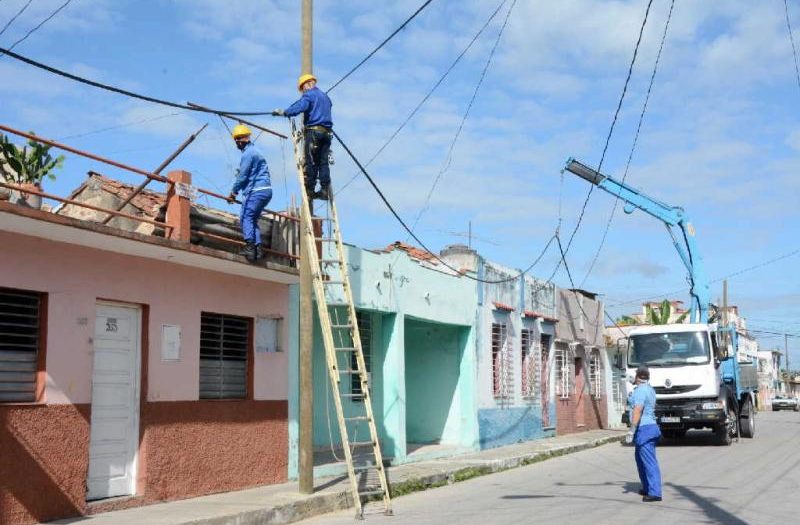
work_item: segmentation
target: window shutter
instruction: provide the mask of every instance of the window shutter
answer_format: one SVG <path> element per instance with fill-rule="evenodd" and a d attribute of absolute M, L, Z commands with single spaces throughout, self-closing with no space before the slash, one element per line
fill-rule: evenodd
<path fill-rule="evenodd" d="M 247 373 L 251 323 L 247 318 L 203 312 L 201 316 L 200 367 L 200 399 L 242 399 L 247 397 Z"/>
<path fill-rule="evenodd" d="M 0 402 L 34 402 L 36 394 L 36 382 L 37 362 L 40 345 L 40 320 L 41 294 L 37 293 L 0 288 Z"/>

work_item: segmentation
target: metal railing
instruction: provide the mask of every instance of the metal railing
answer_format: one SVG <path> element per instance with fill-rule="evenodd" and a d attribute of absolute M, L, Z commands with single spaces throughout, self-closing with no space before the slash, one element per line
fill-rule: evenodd
<path fill-rule="evenodd" d="M 112 209 L 58 196 L 27 185 L 17 184 L 4 181 L 0 173 L 0 186 L 24 194 L 33 195 L 46 199 L 103 213 L 108 215 L 100 223 L 105 224 L 115 217 L 132 220 L 162 228 L 168 237 L 176 228 L 164 221 L 132 214 L 120 211 L 137 195 L 143 191 L 145 185 L 152 181 L 163 183 L 168 186 L 167 193 L 173 188 L 175 182 L 159 174 L 194 138 L 203 128 L 184 142 L 156 171 L 152 172 L 128 165 L 45 138 L 0 124 L 0 131 L 15 135 L 127 171 L 145 177 L 145 181 L 132 189 L 132 193 L 123 199 L 123 204 L 116 209 Z M 299 259 L 299 217 L 291 213 L 268 210 L 264 210 L 262 216 L 272 221 L 272 228 L 280 228 L 287 233 L 285 240 L 286 251 L 277 250 L 272 248 L 261 248 L 266 253 L 274 258 L 286 260 L 288 266 L 296 266 Z M 245 242 L 233 236 L 223 235 L 191 228 L 190 236 L 203 238 L 233 246 L 244 246 Z M 222 200 L 228 203 L 242 203 L 238 200 L 228 200 L 228 197 L 204 188 L 192 187 L 197 193 Z M 89 172 L 101 176 L 105 176 L 96 172 Z"/>

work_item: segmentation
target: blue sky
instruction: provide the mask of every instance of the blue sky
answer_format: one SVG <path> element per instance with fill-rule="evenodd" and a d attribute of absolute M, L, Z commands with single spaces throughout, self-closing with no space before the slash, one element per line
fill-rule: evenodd
<path fill-rule="evenodd" d="M 597 166 L 627 71 L 647 2 L 582 0 L 518 1 L 448 163 L 447 153 L 492 48 L 510 1 L 433 96 L 368 170 L 409 223 L 424 209 L 416 231 L 433 250 L 461 241 L 471 220 L 475 245 L 486 257 L 511 266 L 526 267 L 538 254 L 562 218 L 562 235 L 572 232 L 589 186 L 561 169 L 569 156 Z M 698 242 L 712 280 L 800 249 L 800 93 L 781 0 L 758 2 L 678 1 L 627 182 L 664 201 L 685 208 L 698 230 Z M 300 2 L 292 0 L 76 0 L 15 50 L 19 53 L 89 78 L 174 101 L 190 101 L 224 109 L 269 110 L 293 102 L 300 60 Z M 172 167 L 190 170 L 197 185 L 224 193 L 229 188 L 239 155 L 217 118 L 136 101 L 57 78 L 6 57 L 0 58 L 0 122 L 147 169 L 153 169 L 189 134 L 208 121 L 209 127 Z M 333 92 L 335 129 L 363 161 L 368 160 L 413 109 L 502 1 L 435 0 L 410 26 Z M 638 311 L 643 297 L 686 299 L 685 272 L 662 225 L 647 215 L 617 212 L 595 267 L 586 275 L 615 202 L 608 194 L 594 192 L 568 258 L 575 280 L 602 295 L 613 316 Z M 315 1 L 315 70 L 323 89 L 346 72 L 423 2 L 419 1 Z M 800 333 L 800 254 L 729 279 L 730 301 L 739 305 L 754 329 Z M 669 7 L 668 0 L 655 0 L 603 171 L 620 177 L 630 149 Z M 346 240 L 370 249 L 408 238 L 361 176 L 337 196 Z M 282 209 L 297 190 L 289 145 L 265 135 L 257 141 L 267 155 L 276 192 L 271 208 Z M 47 189 L 63 195 L 82 181 L 88 168 L 131 182 L 137 178 L 69 155 L 65 168 Z M 63 0 L 35 0 L 0 38 L 2 46 L 10 45 L 61 4 Z M 357 173 L 341 149 L 335 146 L 334 186 L 341 186 Z M 0 3 L 0 28 L 28 1 L 5 0 Z M 559 257 L 552 249 L 532 273 L 549 277 Z M 791 19 L 800 45 L 800 6 L 790 1 Z M 287 121 L 264 116 L 258 122 L 287 132 Z M 800 339 L 789 339 L 793 362 L 800 364 Z M 765 348 L 784 343 L 782 338 L 761 338 Z M 569 285 L 563 270 L 556 275 L 557 285 Z M 437 188 L 427 203 L 432 182 L 442 172 Z M 721 283 L 715 283 L 711 296 L 721 295 Z"/>

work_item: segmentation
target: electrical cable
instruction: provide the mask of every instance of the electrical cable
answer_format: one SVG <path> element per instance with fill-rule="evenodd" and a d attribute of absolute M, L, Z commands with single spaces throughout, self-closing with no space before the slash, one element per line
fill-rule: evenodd
<path fill-rule="evenodd" d="M 24 41 L 36 31 L 49 21 L 70 4 L 72 0 L 66 0 L 63 4 L 56 9 L 48 16 L 37 25 L 26 33 L 25 35 L 16 41 L 9 47 L 9 51 L 14 49 L 16 46 Z M 0 60 L 4 56 L 0 53 Z"/>
<path fill-rule="evenodd" d="M 590 318 L 586 313 L 584 309 L 572 277 L 572 275 L 566 260 L 566 254 L 561 242 L 560 237 L 557 233 L 556 236 L 556 240 L 560 252 L 561 260 L 563 264 L 571 286 L 571 290 L 575 296 L 577 304 L 585 320 L 591 324 Z M 593 324 L 596 327 L 599 323 Z"/>
<path fill-rule="evenodd" d="M 467 45 L 450 65 L 441 77 L 437 81 L 405 119 L 392 134 L 364 165 L 369 166 L 394 140 L 400 132 L 417 113 L 438 88 L 486 29 L 501 9 L 507 2 L 507 0 L 503 0 L 497 7 Z M 361 173 L 357 171 L 347 182 L 340 187 L 336 193 L 337 196 L 356 179 Z"/>
<path fill-rule="evenodd" d="M 4 26 L 0 31 L 0 36 L 2 36 L 11 24 L 21 15 L 25 12 L 32 2 L 34 0 L 29 0 Z"/>
<path fill-rule="evenodd" d="M 621 95 L 618 102 L 609 131 L 606 138 L 598 167 L 596 171 L 600 173 L 609 146 L 610 140 L 613 134 L 624 99 L 627 91 L 642 39 L 643 33 L 646 25 L 653 0 L 649 0 L 640 30 Z M 584 202 L 576 224 L 570 236 L 566 247 L 565 254 L 569 252 L 575 236 L 581 225 L 590 198 L 594 189 L 594 184 L 590 187 Z"/>
<path fill-rule="evenodd" d="M 800 89 L 800 66 L 798 66 L 798 59 L 797 52 L 793 37 L 793 33 L 790 21 L 789 13 L 788 8 L 788 4 L 787 0 L 784 0 L 785 13 L 786 23 L 793 53 L 795 70 L 798 87 Z"/>
<path fill-rule="evenodd" d="M 625 183 L 640 134 L 644 117 L 647 109 L 652 89 L 666 39 L 673 12 L 675 0 L 671 0 L 670 6 L 664 29 L 647 90 L 645 98 L 639 118 L 633 142 L 627 160 L 622 179 L 622 184 Z M 599 257 L 605 242 L 617 209 L 621 199 L 616 195 L 613 207 L 597 250 L 586 273 L 579 286 L 582 288 L 589 277 Z"/>
<path fill-rule="evenodd" d="M 57 140 L 62 141 L 71 139 L 80 138 L 91 135 L 104 132 L 128 127 L 151 122 L 177 116 L 183 114 L 180 112 L 174 112 L 172 113 L 166 114 L 154 117 L 150 117 L 136 121 L 130 122 L 104 128 L 62 137 Z"/>
<path fill-rule="evenodd" d="M 402 30 L 434 0 L 426 0 L 411 16 L 374 49 L 362 60 L 348 71 L 344 76 L 334 83 L 331 87 L 327 89 L 326 93 L 330 93 L 334 89 L 357 70 L 383 47 Z"/>
<path fill-rule="evenodd" d="M 137 93 L 117 87 L 105 84 L 76 75 L 67 72 L 34 60 L 14 52 L 7 48 L 0 47 L 0 57 L 6 55 L 19 61 L 53 74 L 87 85 L 136 99 L 175 108 L 209 114 L 226 115 L 251 116 L 262 116 L 271 115 L 271 111 L 257 112 L 225 111 L 209 108 L 202 108 L 174 102 Z"/>
<path fill-rule="evenodd" d="M 411 227 L 413 231 L 418 224 L 422 216 L 429 207 L 432 196 L 443 174 L 449 169 L 452 164 L 454 148 L 461 134 L 466 121 L 491 64 L 502 36 L 506 28 L 511 14 L 518 0 L 513 0 L 508 10 L 504 21 L 499 31 L 496 39 L 473 92 L 470 100 L 463 115 L 454 137 L 450 144 L 447 154 L 445 158 L 445 163 L 439 171 L 435 178 L 427 195 L 424 204 L 417 215 Z"/>
<path fill-rule="evenodd" d="M 412 231 L 399 215 L 361 163 L 335 131 L 331 132 L 345 151 L 361 171 L 386 206 L 395 218 L 416 242 L 435 259 L 444 266 L 457 274 L 478 282 L 489 284 L 497 284 L 514 281 L 526 274 L 541 260 L 557 235 L 555 233 L 549 240 L 540 254 L 525 270 L 514 276 L 509 278 L 496 280 L 487 280 L 472 276 L 462 272 L 458 269 L 453 267 L 446 262 L 425 245 L 421 239 Z"/>

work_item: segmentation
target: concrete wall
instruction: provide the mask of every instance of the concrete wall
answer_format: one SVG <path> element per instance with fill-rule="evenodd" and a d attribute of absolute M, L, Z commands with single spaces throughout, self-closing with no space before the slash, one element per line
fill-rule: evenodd
<path fill-rule="evenodd" d="M 34 477 L 1 475 L 0 523 L 27 523 L 84 513 L 91 405 L 92 341 L 97 299 L 143 305 L 143 328 L 138 490 L 131 505 L 285 481 L 287 468 L 287 353 L 254 353 L 252 400 L 199 401 L 199 329 L 202 310 L 249 317 L 278 316 L 288 320 L 288 286 L 9 233 L 0 233 L 0 286 L 45 292 L 48 297 L 45 402 L 36 404 L 0 405 L 0 471 L 37 473 Z M 181 360 L 165 363 L 161 358 L 161 324 L 181 326 Z M 287 348 L 287 330 L 283 330 L 283 348 Z M 21 451 L 13 459 L 5 450 Z M 35 498 L 30 495 L 35 480 Z"/>

